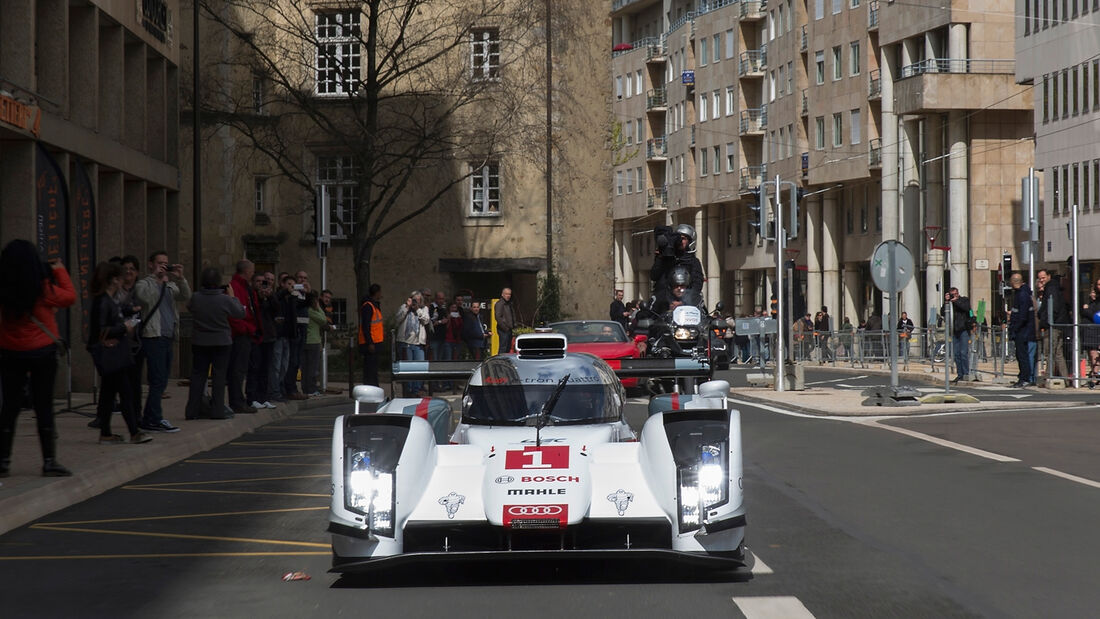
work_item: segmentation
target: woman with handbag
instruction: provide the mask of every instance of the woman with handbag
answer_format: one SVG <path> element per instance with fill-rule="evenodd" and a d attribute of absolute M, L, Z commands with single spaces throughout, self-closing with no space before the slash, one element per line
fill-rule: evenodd
<path fill-rule="evenodd" d="M 3 405 L 0 409 L 0 478 L 9 476 L 15 425 L 23 399 L 24 389 L 29 379 L 43 461 L 42 476 L 72 476 L 71 472 L 56 460 L 56 433 L 53 417 L 53 392 L 60 345 L 63 349 L 54 312 L 70 306 L 76 301 L 75 291 L 65 267 L 57 259 L 44 263 L 33 243 L 21 238 L 8 243 L 0 254 L 0 380 L 3 392 Z"/>
<path fill-rule="evenodd" d="M 89 319 L 89 343 L 88 347 L 100 377 L 100 395 L 97 407 L 100 435 L 99 444 L 116 444 L 126 442 L 122 435 L 112 434 L 110 428 L 111 415 L 116 396 L 120 399 L 122 416 L 130 433 L 130 442 L 135 444 L 150 442 L 153 438 L 138 428 L 137 407 L 130 382 L 130 368 L 135 364 L 131 344 L 134 329 L 139 322 L 138 318 L 123 319 L 122 311 L 115 298 L 122 281 L 123 270 L 120 264 L 112 262 L 102 262 L 96 266 L 89 293 L 93 296 Z"/>

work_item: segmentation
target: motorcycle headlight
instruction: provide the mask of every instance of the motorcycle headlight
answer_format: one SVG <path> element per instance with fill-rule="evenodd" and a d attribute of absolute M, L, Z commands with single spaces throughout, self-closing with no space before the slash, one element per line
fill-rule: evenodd
<path fill-rule="evenodd" d="M 677 327 L 674 332 L 674 339 L 681 340 L 694 339 L 696 336 L 692 334 L 692 329 L 685 327 Z"/>
<path fill-rule="evenodd" d="M 681 533 L 693 531 L 700 528 L 706 520 L 708 511 L 729 502 L 729 455 L 728 422 L 721 420 L 682 419 L 671 422 L 666 421 L 666 430 L 677 468 L 678 506 L 678 524 Z"/>
<path fill-rule="evenodd" d="M 392 536 L 394 527 L 394 498 L 395 476 L 393 472 L 380 470 L 372 464 L 371 454 L 367 451 L 354 451 L 349 454 L 349 467 L 345 488 L 345 505 L 351 510 L 366 516 L 370 531 L 383 536 Z"/>

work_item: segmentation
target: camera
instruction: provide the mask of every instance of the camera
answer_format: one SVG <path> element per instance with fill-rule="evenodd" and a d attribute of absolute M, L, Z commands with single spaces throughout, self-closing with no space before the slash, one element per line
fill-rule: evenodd
<path fill-rule="evenodd" d="M 658 255 L 662 257 L 673 257 L 681 253 L 680 244 L 681 235 L 675 231 L 672 227 L 666 226 L 659 226 L 654 228 L 654 234 Z"/>
<path fill-rule="evenodd" d="M 302 284 L 294 284 L 293 287 L 294 290 L 300 291 L 304 290 L 305 286 Z"/>

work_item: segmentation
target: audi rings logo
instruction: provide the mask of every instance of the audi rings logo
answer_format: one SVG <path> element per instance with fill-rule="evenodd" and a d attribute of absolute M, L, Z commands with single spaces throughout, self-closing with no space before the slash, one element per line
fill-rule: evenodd
<path fill-rule="evenodd" d="M 554 516 L 563 514 L 563 507 L 558 505 L 517 505 L 506 508 L 509 516 Z"/>
<path fill-rule="evenodd" d="M 500 484 L 509 484 L 515 482 L 515 477 L 508 475 L 502 475 L 494 479 L 495 483 Z"/>

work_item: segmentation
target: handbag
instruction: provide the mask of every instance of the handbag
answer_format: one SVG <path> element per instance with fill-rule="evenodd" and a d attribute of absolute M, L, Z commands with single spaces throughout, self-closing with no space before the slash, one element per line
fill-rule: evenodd
<path fill-rule="evenodd" d="M 124 335 L 112 345 L 108 345 L 103 337 L 90 350 L 94 364 L 101 376 L 109 375 L 134 365 L 134 358 L 128 335 Z"/>
<path fill-rule="evenodd" d="M 68 354 L 68 347 L 67 343 L 52 332 L 38 319 L 31 314 L 30 319 L 36 326 L 50 337 L 55 343 L 57 350 L 56 354 L 58 358 Z"/>

